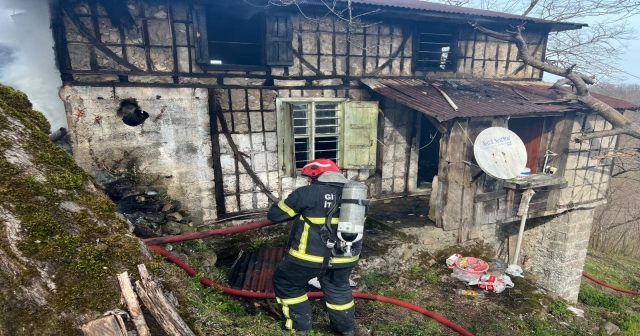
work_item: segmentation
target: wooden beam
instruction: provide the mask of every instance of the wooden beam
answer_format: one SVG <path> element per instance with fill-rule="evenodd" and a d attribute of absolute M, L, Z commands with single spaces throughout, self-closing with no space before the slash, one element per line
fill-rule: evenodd
<path fill-rule="evenodd" d="M 122 291 L 122 295 L 126 304 L 139 336 L 150 336 L 151 334 L 147 325 L 136 295 L 127 272 L 125 271 L 117 276 Z"/>
<path fill-rule="evenodd" d="M 499 190 L 499 191 L 484 193 L 476 195 L 475 195 L 474 199 L 474 203 L 479 203 L 506 197 L 508 191 L 504 190 Z"/>
<path fill-rule="evenodd" d="M 269 198 L 274 203 L 278 202 L 278 198 L 270 192 L 251 167 L 242 155 L 232 138 L 225 119 L 223 113 L 217 113 L 221 128 L 224 134 L 238 161 L 240 162 L 256 184 Z"/>
<path fill-rule="evenodd" d="M 82 36 L 86 38 L 90 41 L 92 45 L 101 51 L 106 55 L 121 65 L 132 70 L 133 71 L 139 73 L 144 73 L 143 71 L 119 56 L 112 51 L 90 32 L 79 19 L 75 13 L 73 9 L 68 3 L 64 3 L 62 6 L 67 15 L 74 24 Z"/>
<path fill-rule="evenodd" d="M 217 114 L 222 113 L 219 109 L 219 107 L 215 100 L 215 90 L 209 88 L 208 93 L 208 102 L 210 125 L 210 130 L 212 146 L 212 156 L 214 176 L 214 186 L 216 205 L 216 210 L 218 217 L 226 213 L 226 209 L 223 182 L 223 175 L 221 166 L 218 124 Z"/>
<path fill-rule="evenodd" d="M 398 48 L 393 53 L 390 58 L 381 65 L 375 69 L 374 69 L 370 75 L 371 76 L 375 76 L 396 59 L 402 51 L 403 51 L 408 40 L 411 35 L 411 33 L 407 33 L 407 32 L 403 30 L 403 34 L 404 36 L 402 41 Z"/>
<path fill-rule="evenodd" d="M 168 335 L 195 336 L 195 335 L 180 316 L 164 294 L 162 289 L 158 282 L 151 278 L 144 264 L 140 264 L 138 268 L 142 280 L 136 282 L 136 290 L 143 302 L 145 306 L 152 314 L 163 329 Z"/>

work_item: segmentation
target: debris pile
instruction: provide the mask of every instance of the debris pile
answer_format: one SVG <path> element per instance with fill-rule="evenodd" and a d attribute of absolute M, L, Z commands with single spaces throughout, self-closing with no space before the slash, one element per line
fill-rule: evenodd
<path fill-rule="evenodd" d="M 194 231 L 194 227 L 189 213 L 182 209 L 179 201 L 170 199 L 167 195 L 165 191 L 156 191 L 154 190 L 142 191 L 127 179 L 123 178 L 104 185 L 106 194 L 117 204 L 117 212 L 123 215 L 128 221 L 130 225 L 130 230 L 137 236 L 141 238 L 150 238 L 165 235 L 177 235 Z"/>
<path fill-rule="evenodd" d="M 463 257 L 459 254 L 455 254 L 446 259 L 447 266 L 453 270 L 451 277 L 455 278 L 464 282 L 469 286 L 478 286 L 478 288 L 497 293 L 502 293 L 505 289 L 515 287 L 509 276 L 504 273 L 507 268 L 505 263 L 499 260 L 495 261 L 491 266 L 483 260 L 472 257 Z M 463 293 L 457 290 L 458 294 L 463 295 L 482 296 L 473 291 L 466 291 Z"/>

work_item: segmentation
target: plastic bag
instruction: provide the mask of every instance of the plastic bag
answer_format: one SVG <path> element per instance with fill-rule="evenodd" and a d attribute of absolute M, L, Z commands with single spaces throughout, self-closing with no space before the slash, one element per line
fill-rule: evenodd
<path fill-rule="evenodd" d="M 510 274 L 510 275 L 524 278 L 524 275 L 522 275 L 523 271 L 521 267 L 515 264 L 510 264 L 512 265 L 509 265 L 505 272 L 505 273 Z"/>
<path fill-rule="evenodd" d="M 464 271 L 454 266 L 452 275 L 450 276 L 452 277 L 467 283 L 478 281 L 479 275 L 475 274 L 471 274 Z"/>
<path fill-rule="evenodd" d="M 460 254 L 453 254 L 448 258 L 446 259 L 446 263 L 448 267 L 449 268 L 453 268 L 454 265 L 456 261 L 457 260 L 463 256 Z"/>
<path fill-rule="evenodd" d="M 510 288 L 515 287 L 509 276 L 505 275 L 496 276 L 494 275 L 483 275 L 475 281 L 470 282 L 469 285 L 476 285 L 480 288 L 485 289 L 489 291 L 494 291 L 495 293 L 499 293 L 503 292 L 506 288 Z"/>

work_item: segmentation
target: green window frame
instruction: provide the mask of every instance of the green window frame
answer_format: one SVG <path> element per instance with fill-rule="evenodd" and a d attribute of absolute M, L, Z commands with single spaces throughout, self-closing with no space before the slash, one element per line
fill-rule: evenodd
<path fill-rule="evenodd" d="M 354 102 L 339 98 L 278 98 L 276 102 L 278 146 L 278 161 L 280 175 L 295 177 L 305 163 L 316 158 L 333 158 L 342 169 L 374 169 L 376 160 L 378 102 Z"/>

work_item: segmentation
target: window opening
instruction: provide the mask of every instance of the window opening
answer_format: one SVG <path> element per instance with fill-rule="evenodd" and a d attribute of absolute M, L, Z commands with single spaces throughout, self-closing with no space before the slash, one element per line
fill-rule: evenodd
<path fill-rule="evenodd" d="M 237 7 L 227 5 L 218 7 L 214 10 L 211 6 L 207 11 L 207 26 L 208 48 L 210 64 L 219 65 L 262 65 L 262 41 L 264 22 L 264 15 L 245 6 Z"/>
<path fill-rule="evenodd" d="M 544 118 L 540 117 L 529 117 L 527 118 L 511 118 L 508 122 L 508 129 L 514 132 L 524 142 L 527 153 L 527 163 L 526 167 L 531 169 L 531 173 L 537 172 L 538 162 L 542 132 L 543 128 Z"/>
<path fill-rule="evenodd" d="M 309 161 L 318 158 L 327 158 L 338 162 L 339 136 L 339 104 L 331 103 L 297 103 L 291 104 L 293 118 L 294 138 L 295 158 L 296 168 L 300 169 Z"/>
<path fill-rule="evenodd" d="M 445 26 L 433 24 L 420 27 L 418 37 L 418 43 L 416 63 L 416 67 L 420 69 L 445 70 L 449 70 L 453 69 L 453 48 L 457 31 L 449 26 Z"/>

